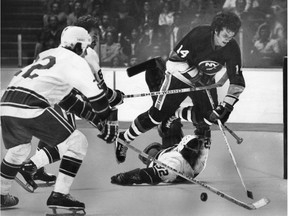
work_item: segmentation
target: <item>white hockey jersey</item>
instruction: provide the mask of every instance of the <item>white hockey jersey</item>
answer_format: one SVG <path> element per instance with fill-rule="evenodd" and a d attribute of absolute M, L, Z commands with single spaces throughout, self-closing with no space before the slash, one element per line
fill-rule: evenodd
<path fill-rule="evenodd" d="M 85 59 L 79 56 L 73 52 L 61 47 L 48 50 L 40 53 L 39 58 L 32 64 L 27 66 L 17 73 L 15 75 L 11 81 L 1 100 L 2 115 L 15 116 L 15 117 L 26 118 L 36 117 L 42 113 L 45 107 L 52 106 L 60 101 L 74 88 L 78 90 L 88 98 L 92 98 L 102 93 L 104 91 L 98 87 L 95 78 L 91 72 L 91 70 Z"/>
<path fill-rule="evenodd" d="M 94 50 L 90 47 L 87 48 L 87 49 L 84 57 L 91 69 L 92 73 L 93 73 L 99 88 L 103 88 L 102 86 L 104 83 L 105 82 L 104 79 L 99 63 L 99 57 L 95 50 Z"/>
<path fill-rule="evenodd" d="M 194 167 L 191 167 L 191 166 L 184 158 L 180 152 L 184 147 L 182 142 L 180 142 L 176 147 L 172 147 L 164 150 L 158 155 L 157 160 L 182 173 L 187 176 L 194 178 L 195 176 L 200 174 L 205 168 L 207 161 L 208 157 L 209 149 L 204 147 L 204 145 L 201 146 L 200 150 L 200 154 L 198 158 L 195 158 L 195 163 Z M 178 175 L 171 171 L 153 162 L 149 164 L 149 168 L 150 167 L 154 166 L 156 169 L 159 176 L 162 180 L 162 182 L 167 183 L 171 183 L 175 181 Z"/>

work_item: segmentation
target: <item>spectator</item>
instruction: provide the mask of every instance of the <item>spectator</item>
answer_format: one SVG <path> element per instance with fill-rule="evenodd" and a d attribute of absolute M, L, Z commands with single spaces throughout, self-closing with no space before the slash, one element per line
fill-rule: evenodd
<path fill-rule="evenodd" d="M 114 15 L 119 17 L 121 19 L 128 16 L 135 16 L 138 14 L 139 8 L 138 10 L 138 6 L 135 1 L 136 0 L 117 0 L 113 2 L 115 3 L 113 4 L 112 5 L 111 12 L 115 13 Z"/>
<path fill-rule="evenodd" d="M 159 16 L 158 21 L 159 26 L 171 26 L 174 22 L 174 11 L 171 10 L 171 5 L 167 2 L 165 2 L 162 10 Z"/>
<path fill-rule="evenodd" d="M 139 31 L 137 28 L 133 28 L 131 32 L 131 34 L 126 35 L 122 35 L 120 42 L 121 47 L 123 55 L 125 55 L 125 58 L 128 60 L 125 62 L 129 62 L 129 58 L 130 60 L 131 56 L 135 56 L 139 57 L 141 53 L 141 47 L 140 40 Z"/>
<path fill-rule="evenodd" d="M 155 16 L 152 9 L 151 4 L 149 1 L 145 1 L 143 5 L 143 10 L 141 10 L 139 15 L 138 17 L 139 23 L 142 27 L 143 26 L 148 23 L 148 19 L 149 17 L 153 17 L 154 20 L 155 18 Z"/>
<path fill-rule="evenodd" d="M 169 41 L 169 34 L 166 34 L 166 30 L 163 26 L 159 26 L 155 31 L 155 34 L 153 34 L 152 43 L 152 58 L 157 56 L 161 56 L 164 59 L 166 59 L 168 54 L 170 50 Z"/>
<path fill-rule="evenodd" d="M 101 57 L 100 55 L 101 63 L 104 67 L 105 66 L 111 67 L 112 65 L 112 59 L 116 56 L 120 54 L 120 44 L 114 42 L 114 37 L 113 32 L 109 31 L 106 36 L 107 41 L 105 44 L 101 44 Z"/>
<path fill-rule="evenodd" d="M 179 0 L 179 10 L 177 11 L 181 12 L 182 15 L 185 20 L 183 20 L 186 24 L 191 22 L 193 16 L 199 12 L 200 2 L 197 0 Z"/>
<path fill-rule="evenodd" d="M 68 15 L 67 20 L 67 25 L 74 25 L 74 24 L 80 16 L 84 15 L 83 7 L 81 2 L 80 1 L 76 1 L 74 4 L 73 12 Z"/>
<path fill-rule="evenodd" d="M 123 14 L 122 16 L 119 16 L 117 27 L 118 27 L 118 32 L 122 34 L 127 35 L 129 33 L 131 33 L 132 29 L 137 27 L 138 25 L 137 21 L 134 17 L 127 14 Z"/>
<path fill-rule="evenodd" d="M 48 26 L 44 28 L 40 34 L 39 39 L 35 46 L 35 50 L 34 57 L 35 59 L 39 53 L 43 51 L 47 50 L 51 48 L 56 48 L 60 43 L 61 34 L 63 29 L 63 26 L 60 26 L 56 15 L 53 15 L 48 17 Z"/>
<path fill-rule="evenodd" d="M 100 40 L 101 44 L 107 43 L 106 42 L 106 35 L 108 31 L 110 31 L 116 33 L 117 26 L 112 22 L 112 19 L 109 13 L 108 12 L 104 12 L 102 15 L 101 19 L 101 23 L 99 27 L 101 31 L 101 35 Z"/>
<path fill-rule="evenodd" d="M 92 7 L 91 11 L 90 12 L 91 15 L 95 17 L 97 16 L 101 17 L 103 13 L 103 11 L 102 7 L 100 3 L 96 2 Z"/>
<path fill-rule="evenodd" d="M 257 32 L 255 36 L 254 46 L 251 52 L 253 59 L 254 62 L 255 60 L 256 66 L 267 67 L 271 66 L 275 66 L 275 63 L 279 57 L 280 52 L 279 45 L 277 40 L 271 38 L 271 29 L 269 25 L 265 23 L 261 25 L 260 25 Z"/>
<path fill-rule="evenodd" d="M 190 31 L 189 26 L 186 25 L 182 18 L 180 13 L 175 13 L 174 16 L 174 22 L 172 26 L 171 25 L 170 38 L 170 47 L 174 47 L 179 41 L 181 39 Z"/>
<path fill-rule="evenodd" d="M 156 27 L 154 26 L 153 19 L 154 18 L 150 17 L 149 16 L 148 23 L 143 26 L 141 35 L 139 40 L 142 51 L 143 50 L 140 57 L 141 59 L 146 60 L 147 58 L 150 54 L 150 49 L 152 45 L 152 40 L 156 31 Z"/>
<path fill-rule="evenodd" d="M 63 5 L 63 9 L 65 13 L 67 16 L 71 13 L 73 12 L 74 8 L 74 0 L 68 0 L 64 2 Z"/>
<path fill-rule="evenodd" d="M 240 16 L 243 12 L 244 13 L 248 12 L 251 6 L 251 0 L 227 0 L 224 2 L 223 9 L 224 10 L 229 10 L 235 13 Z"/>
<path fill-rule="evenodd" d="M 112 60 L 111 66 L 115 68 L 116 67 L 123 67 L 124 65 L 122 63 L 121 57 L 118 55 L 117 55 L 113 57 Z"/>
<path fill-rule="evenodd" d="M 47 27 L 49 23 L 48 20 L 50 16 L 55 15 L 57 16 L 59 25 L 62 25 L 64 27 L 66 26 L 67 20 L 67 16 L 64 11 L 62 11 L 60 10 L 60 6 L 58 2 L 54 2 L 49 6 L 51 7 L 46 14 L 43 15 L 43 26 L 46 27 Z"/>
<path fill-rule="evenodd" d="M 139 61 L 137 56 L 133 55 L 130 57 L 130 58 L 129 62 L 127 66 L 131 67 L 136 65 L 139 64 Z"/>

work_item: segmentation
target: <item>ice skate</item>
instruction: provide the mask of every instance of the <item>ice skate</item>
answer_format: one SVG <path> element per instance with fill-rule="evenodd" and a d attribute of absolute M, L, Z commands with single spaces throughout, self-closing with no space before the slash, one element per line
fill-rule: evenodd
<path fill-rule="evenodd" d="M 46 214 L 46 216 L 58 216 L 63 215 L 67 216 L 70 215 L 81 216 L 86 214 L 85 209 L 85 204 L 76 200 L 69 194 L 64 194 L 56 192 L 53 191 L 47 201 L 47 206 L 52 209 L 53 213 L 51 214 Z"/>
<path fill-rule="evenodd" d="M 10 207 L 14 206 L 18 204 L 19 200 L 18 198 L 9 194 L 3 195 L 1 193 L 1 209 L 4 208 Z"/>
<path fill-rule="evenodd" d="M 124 133 L 122 132 L 120 132 L 116 140 L 115 145 L 115 149 L 116 161 L 119 163 L 123 163 L 125 161 L 126 157 L 126 152 L 127 154 L 128 147 L 126 147 L 124 143 L 126 142 L 124 137 Z"/>
<path fill-rule="evenodd" d="M 37 183 L 38 187 L 47 187 L 51 186 L 55 184 L 56 180 L 57 177 L 54 175 L 48 174 L 45 170 L 43 166 L 42 168 L 38 169 L 36 173 L 34 174 L 33 179 L 38 182 Z"/>
<path fill-rule="evenodd" d="M 15 181 L 22 187 L 27 191 L 31 193 L 33 193 L 38 187 L 38 186 L 34 180 L 34 178 L 33 177 L 37 170 L 37 168 L 35 164 L 31 161 L 27 161 L 29 162 L 24 163 L 20 169 L 19 172 L 20 173 L 22 177 L 19 176 L 19 178 L 17 177 L 15 177 Z"/>

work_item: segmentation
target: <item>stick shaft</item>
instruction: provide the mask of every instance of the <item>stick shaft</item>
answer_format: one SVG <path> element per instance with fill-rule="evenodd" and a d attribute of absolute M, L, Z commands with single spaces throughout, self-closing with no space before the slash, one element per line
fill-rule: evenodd
<path fill-rule="evenodd" d="M 237 143 L 237 144 L 241 144 L 243 142 L 243 138 L 240 138 L 235 132 L 225 125 L 223 125 L 228 132 L 236 139 Z M 211 94 L 209 90 L 207 89 L 205 90 L 208 97 L 211 105 L 213 109 L 214 107 L 215 109 L 215 105 Z"/>
<path fill-rule="evenodd" d="M 241 173 L 239 169 L 233 153 L 228 141 L 220 120 L 219 119 L 217 120 L 219 128 L 221 131 L 225 141 L 226 145 L 228 149 L 228 151 L 233 161 L 234 165 L 235 168 L 238 174 L 238 175 L 240 178 L 242 184 L 247 193 L 247 194 L 251 194 L 253 193 L 250 191 L 248 191 L 242 177 Z M 253 195 L 250 197 L 249 195 L 249 198 L 254 197 L 253 196 Z"/>
<path fill-rule="evenodd" d="M 241 144 L 243 142 L 243 138 L 239 137 L 236 133 L 227 126 L 225 125 L 223 125 L 226 130 L 236 139 L 237 143 L 237 144 Z"/>
<path fill-rule="evenodd" d="M 240 177 L 241 182 L 246 192 L 248 197 L 252 199 L 253 199 L 253 193 L 250 191 L 248 191 L 244 182 L 241 174 L 236 161 L 234 155 L 230 146 L 223 128 L 222 125 L 221 121 L 218 118 L 217 122 L 220 130 L 221 131 L 225 141 L 226 145 L 228 149 L 228 151 L 233 161 L 234 166 L 237 172 L 239 177 Z M 207 95 L 209 99 L 210 103 L 213 109 L 214 107 L 215 109 L 215 105 L 211 94 L 209 90 L 206 90 Z M 238 144 L 238 139 L 234 136 L 233 135 L 234 134 L 237 135 L 230 129 L 227 131 L 236 139 Z M 229 127 L 225 127 L 226 129 Z M 232 133 L 230 132 L 233 132 L 233 134 Z"/>

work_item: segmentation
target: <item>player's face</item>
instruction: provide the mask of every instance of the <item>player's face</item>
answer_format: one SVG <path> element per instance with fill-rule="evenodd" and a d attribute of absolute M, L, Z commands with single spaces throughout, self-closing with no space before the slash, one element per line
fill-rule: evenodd
<path fill-rule="evenodd" d="M 224 28 L 219 32 L 215 32 L 214 37 L 214 41 L 216 46 L 220 46 L 222 47 L 226 46 L 227 43 L 235 36 L 235 32 L 233 32 L 227 29 L 228 28 Z"/>

